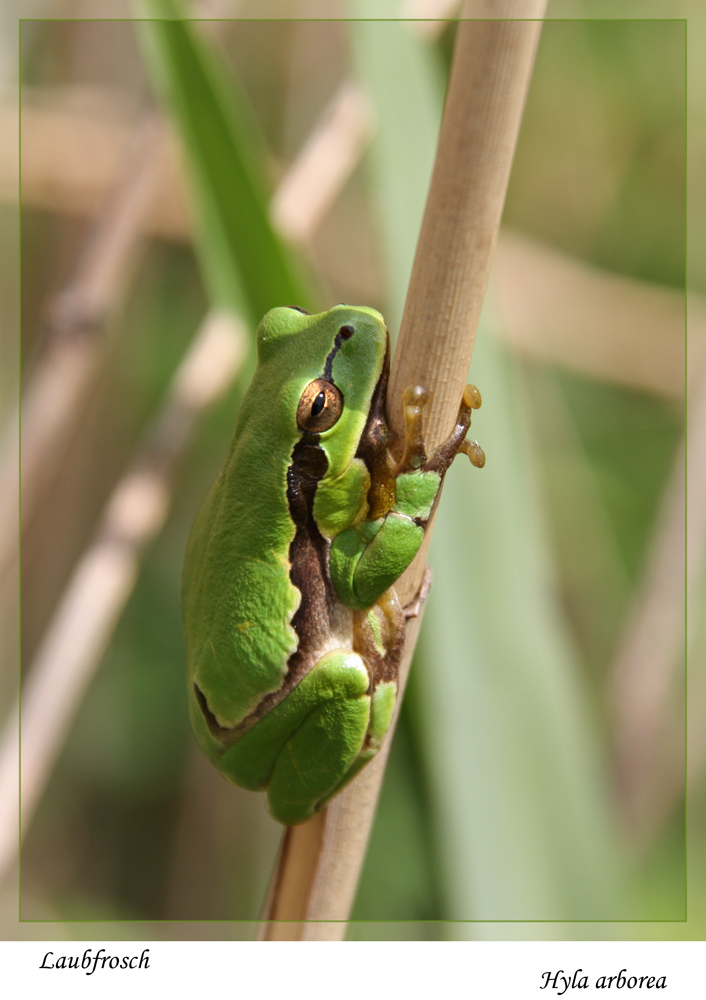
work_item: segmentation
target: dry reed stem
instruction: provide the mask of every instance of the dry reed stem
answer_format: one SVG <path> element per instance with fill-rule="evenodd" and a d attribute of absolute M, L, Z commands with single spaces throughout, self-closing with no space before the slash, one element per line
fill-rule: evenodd
<path fill-rule="evenodd" d="M 402 392 L 407 385 L 424 384 L 432 396 L 426 423 L 426 440 L 432 448 L 448 434 L 455 420 L 466 377 L 499 224 L 518 131 L 542 21 L 512 21 L 462 22 L 459 27 L 437 156 L 390 379 L 388 410 L 392 429 L 403 441 Z M 318 817 L 285 834 L 261 930 L 261 939 L 332 940 L 344 937 L 384 771 L 383 751 Z M 429 531 L 425 547 L 396 587 L 405 603 L 414 598 L 423 580 Z M 399 706 L 420 621 L 420 616 L 409 622 L 400 679 Z M 542 18 L 544 0 L 528 0 L 524 7 L 525 17 Z M 508 4 L 497 0 L 491 16 L 506 17 Z M 392 731 L 385 742 L 389 749 Z"/>

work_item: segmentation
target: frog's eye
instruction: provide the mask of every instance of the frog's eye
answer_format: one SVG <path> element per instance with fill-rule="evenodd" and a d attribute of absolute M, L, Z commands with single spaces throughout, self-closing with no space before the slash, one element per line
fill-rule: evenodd
<path fill-rule="evenodd" d="M 297 410 L 297 423 L 301 429 L 309 432 L 316 433 L 327 430 L 337 422 L 343 410 L 343 396 L 336 386 L 326 379 L 317 379 L 308 384 L 301 395 Z"/>

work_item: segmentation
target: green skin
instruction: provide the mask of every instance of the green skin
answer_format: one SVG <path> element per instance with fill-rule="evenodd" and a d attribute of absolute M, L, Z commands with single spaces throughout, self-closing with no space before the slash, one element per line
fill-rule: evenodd
<path fill-rule="evenodd" d="M 267 790 L 270 812 L 280 822 L 291 826 L 311 817 L 376 754 L 390 725 L 397 692 L 397 674 L 408 610 L 402 609 L 391 587 L 418 551 L 444 472 L 461 447 L 470 421 L 470 406 L 463 404 L 452 437 L 427 460 L 419 431 L 420 406 L 410 409 L 405 457 L 396 468 L 388 456 L 384 401 L 389 365 L 389 338 L 382 316 L 373 309 L 339 305 L 325 313 L 311 316 L 291 307 L 274 308 L 264 317 L 257 331 L 258 367 L 242 403 L 226 463 L 198 513 L 188 542 L 183 579 L 182 608 L 187 650 L 190 717 L 200 746 L 227 779 L 248 790 Z M 340 393 L 340 413 L 334 408 L 317 417 L 321 387 Z M 304 390 L 318 379 L 310 401 Z"/>

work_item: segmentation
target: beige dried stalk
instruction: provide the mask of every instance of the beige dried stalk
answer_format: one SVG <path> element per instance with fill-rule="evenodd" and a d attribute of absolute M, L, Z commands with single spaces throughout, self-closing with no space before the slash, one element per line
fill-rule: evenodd
<path fill-rule="evenodd" d="M 65 457 L 65 450 L 86 399 L 95 383 L 105 351 L 104 333 L 110 316 L 123 296 L 123 290 L 137 261 L 145 214 L 159 177 L 162 130 L 157 115 L 146 113 L 119 173 L 87 238 L 72 281 L 52 304 L 49 311 L 46 349 L 22 398 L 22 451 L 21 482 L 23 523 L 27 523 L 45 496 L 49 484 Z M 16 418 L 4 443 L 0 476 L 0 577 L 13 571 L 17 561 L 19 504 L 18 475 L 20 443 L 17 432 L 20 420 Z"/>
<path fill-rule="evenodd" d="M 516 140 L 541 26 L 541 20 L 510 21 L 501 19 L 518 14 L 518 5 L 507 0 L 485 1 L 482 16 L 499 19 L 461 23 L 459 28 L 436 161 L 392 370 L 388 398 L 388 411 L 392 430 L 403 440 L 402 393 L 406 385 L 424 384 L 431 393 L 424 433 L 430 449 L 441 442 L 453 426 L 465 382 L 500 219 Z M 355 894 L 391 737 L 377 757 L 318 817 L 286 831 L 265 912 L 261 933 L 262 939 L 342 939 Z M 405 603 L 419 591 L 426 562 L 426 545 L 396 587 Z M 420 616 L 409 621 L 403 661 L 400 670 L 400 693 L 403 689 L 420 621 Z M 544 14 L 544 0 L 526 0 L 520 16 L 539 20 Z"/>

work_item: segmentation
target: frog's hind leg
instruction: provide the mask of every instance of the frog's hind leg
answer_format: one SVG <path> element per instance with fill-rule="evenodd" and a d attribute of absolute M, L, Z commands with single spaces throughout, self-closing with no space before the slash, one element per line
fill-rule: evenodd
<path fill-rule="evenodd" d="M 347 648 L 327 652 L 290 694 L 222 754 L 218 762 L 219 769 L 230 780 L 242 787 L 254 790 L 267 789 L 271 812 L 276 819 L 287 825 L 302 822 L 316 812 L 320 802 L 340 781 L 363 748 L 369 728 L 372 685 L 366 663 L 360 655 Z"/>
<path fill-rule="evenodd" d="M 395 706 L 397 693 L 397 682 L 387 681 L 379 683 L 372 697 L 369 727 L 363 747 L 355 760 L 339 782 L 321 802 L 320 806 L 324 805 L 334 797 L 345 785 L 349 783 L 378 752 L 391 724 Z"/>
<path fill-rule="evenodd" d="M 354 699 L 334 698 L 315 709 L 287 742 L 278 756 L 267 789 L 269 807 L 273 816 L 285 825 L 294 825 L 309 819 L 341 784 L 363 748 L 370 718 L 370 697 L 360 697 Z"/>

